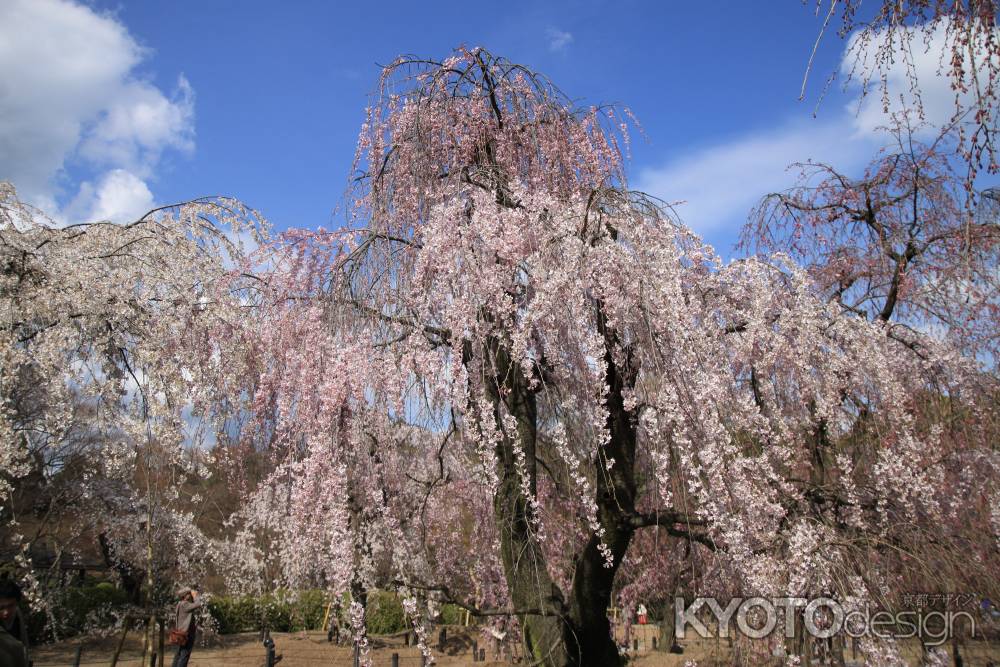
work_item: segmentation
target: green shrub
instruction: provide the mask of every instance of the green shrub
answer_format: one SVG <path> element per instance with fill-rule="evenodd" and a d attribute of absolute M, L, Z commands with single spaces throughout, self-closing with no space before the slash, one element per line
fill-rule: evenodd
<path fill-rule="evenodd" d="M 462 608 L 453 604 L 444 604 L 441 609 L 440 614 L 440 622 L 445 625 L 463 625 L 466 611 Z"/>
<path fill-rule="evenodd" d="M 367 598 L 366 621 L 366 628 L 369 634 L 376 635 L 392 634 L 409 628 L 401 602 L 395 594 L 383 591 L 369 591 Z"/>
<path fill-rule="evenodd" d="M 328 596 L 319 590 L 307 590 L 299 593 L 291 608 L 291 631 L 308 630 L 321 630 L 328 602 Z"/>
<path fill-rule="evenodd" d="M 76 634 L 83 630 L 86 625 L 106 626 L 114 624 L 113 613 L 120 610 L 127 605 L 128 600 L 126 592 L 107 582 L 102 582 L 95 585 L 67 589 L 61 605 L 61 620 L 63 624 L 62 634 Z"/>
<path fill-rule="evenodd" d="M 84 585 L 65 588 L 52 593 L 50 600 L 52 606 L 50 615 L 42 611 L 28 611 L 27 605 L 22 605 L 22 613 L 26 614 L 30 642 L 37 643 L 50 640 L 56 637 L 67 637 L 76 635 L 92 627 L 108 627 L 114 624 L 117 616 L 124 610 L 128 602 L 127 594 L 109 582 L 91 581 Z"/>
<path fill-rule="evenodd" d="M 261 613 L 257 598 L 253 597 L 215 596 L 208 601 L 208 610 L 218 624 L 218 630 L 220 634 L 228 634 L 259 630 L 261 625 Z"/>
<path fill-rule="evenodd" d="M 48 626 L 47 617 L 45 613 L 41 611 L 28 611 L 27 605 L 22 604 L 21 608 L 22 612 L 27 614 L 28 632 L 29 644 L 39 644 L 52 639 L 52 634 Z"/>
<path fill-rule="evenodd" d="M 259 631 L 263 626 L 274 632 L 285 632 L 305 630 L 321 630 L 329 595 L 319 590 L 307 590 L 296 593 L 282 593 L 260 597 L 254 596 L 212 596 L 207 603 L 209 613 L 217 621 L 219 634 Z M 114 625 L 116 618 L 128 605 L 127 594 L 108 582 L 89 582 L 85 585 L 64 589 L 55 600 L 54 614 L 58 627 L 51 627 L 45 613 L 35 612 L 29 615 L 29 636 L 32 641 L 39 642 L 56 636 L 65 637 L 78 634 L 88 627 L 109 627 Z M 382 611 L 379 628 L 391 622 L 383 620 L 392 613 Z M 169 609 L 173 609 L 174 600 L 166 602 Z"/>
<path fill-rule="evenodd" d="M 275 632 L 287 632 L 291 630 L 291 621 L 292 613 L 290 603 L 282 599 L 272 595 L 268 595 L 261 598 L 261 608 L 265 626 L 269 630 Z"/>
<path fill-rule="evenodd" d="M 259 631 L 263 626 L 273 632 L 283 632 L 320 629 L 326 611 L 327 597 L 323 591 L 315 590 L 307 590 L 296 594 L 282 593 L 260 597 L 252 596 L 215 596 L 208 603 L 209 612 L 217 620 L 220 634 L 228 634 L 242 632 Z"/>
<path fill-rule="evenodd" d="M 329 599 L 327 594 L 319 590 L 309 590 L 296 593 L 282 593 L 260 597 L 248 596 L 215 596 L 208 603 L 209 612 L 217 621 L 220 634 L 260 631 L 262 623 L 272 632 L 285 632 L 307 630 L 321 630 Z M 395 594 L 384 591 L 370 591 L 367 600 L 366 629 L 372 635 L 392 634 L 409 628 L 401 602 Z M 446 605 L 442 612 L 457 619 L 462 611 L 452 605 Z M 349 603 L 344 602 L 341 623 L 346 624 Z"/>

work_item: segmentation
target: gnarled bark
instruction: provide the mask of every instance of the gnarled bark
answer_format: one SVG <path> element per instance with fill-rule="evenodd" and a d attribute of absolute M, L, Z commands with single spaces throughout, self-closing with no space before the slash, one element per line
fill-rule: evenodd
<path fill-rule="evenodd" d="M 528 476 L 527 487 L 534 496 L 536 488 L 537 402 L 535 392 L 502 345 L 493 343 L 487 351 L 495 372 L 487 389 L 495 411 L 494 417 L 503 434 L 498 447 L 499 482 L 493 505 L 501 537 L 501 554 L 512 603 L 521 619 L 526 647 L 535 662 L 554 667 L 616 666 L 622 663 L 606 612 L 610 605 L 615 576 L 636 529 L 635 482 L 636 425 L 633 416 L 624 407 L 624 390 L 633 386 L 638 371 L 631 367 L 628 353 L 622 368 L 611 353 L 617 341 L 614 333 L 606 328 L 603 315 L 599 315 L 599 327 L 606 340 L 607 379 L 610 389 L 607 406 L 610 441 L 593 459 L 598 519 L 605 532 L 602 538 L 593 534 L 575 560 L 576 567 L 568 600 L 552 579 L 540 544 L 531 530 L 530 510 L 516 459 L 517 447 L 525 454 L 522 469 Z M 516 434 L 502 431 L 502 410 L 515 418 Z M 612 561 L 608 564 L 599 546 L 603 542 L 610 550 Z M 607 460 L 616 461 L 609 470 Z"/>

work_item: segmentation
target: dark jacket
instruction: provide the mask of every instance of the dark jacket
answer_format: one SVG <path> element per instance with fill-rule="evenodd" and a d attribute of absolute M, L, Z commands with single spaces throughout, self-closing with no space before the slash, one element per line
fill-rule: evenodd
<path fill-rule="evenodd" d="M 14 614 L 11 627 L 9 630 L 10 634 L 24 645 L 26 652 L 28 648 L 27 620 L 19 605 Z"/>
<path fill-rule="evenodd" d="M 26 647 L 6 630 L 1 622 L 0 625 L 0 667 L 27 667 L 27 660 Z"/>

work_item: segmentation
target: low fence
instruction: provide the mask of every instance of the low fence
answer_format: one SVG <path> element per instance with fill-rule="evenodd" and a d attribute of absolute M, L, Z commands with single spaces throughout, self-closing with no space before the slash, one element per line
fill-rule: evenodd
<path fill-rule="evenodd" d="M 296 651 L 296 662 L 305 660 L 312 664 L 321 664 L 333 667 L 360 667 L 360 656 L 346 659 L 335 657 L 320 651 Z M 387 657 L 375 655 L 370 662 L 375 667 L 426 667 L 428 661 L 422 656 L 401 656 L 396 652 Z M 211 666 L 225 667 L 229 665 L 248 665 L 247 656 L 214 656 L 200 660 L 194 652 L 188 667 Z M 77 657 L 71 664 L 75 667 L 92 667 L 101 666 L 106 667 L 109 663 L 109 659 L 97 660 L 88 658 L 84 660 L 78 651 Z M 264 648 L 261 655 L 264 667 L 274 667 L 283 663 L 282 656 Z M 31 667 L 65 667 L 64 663 L 48 661 L 40 662 L 32 661 Z M 141 664 L 141 660 L 128 659 L 118 662 L 122 666 Z M 157 665 L 158 656 L 154 653 L 150 659 L 150 667 Z"/>
<path fill-rule="evenodd" d="M 281 645 L 265 632 L 262 640 L 220 649 L 193 650 L 189 663 L 190 667 L 230 666 L 248 667 L 309 664 L 333 667 L 360 667 L 362 661 L 359 647 L 355 643 L 349 654 L 336 644 L 295 639 Z M 146 656 L 135 655 L 135 648 L 123 654 L 126 632 L 121 635 L 111 656 L 91 648 L 89 656 L 83 644 L 76 647 L 71 661 L 50 658 L 33 661 L 32 667 L 87 667 L 99 665 L 117 667 L 161 667 L 172 661 L 176 648 L 162 643 L 151 652 L 146 651 Z M 398 651 L 388 652 L 391 647 L 383 644 L 368 656 L 373 667 L 427 667 L 428 661 L 424 655 L 401 655 Z M 475 663 L 488 661 L 487 649 L 474 640 L 460 647 L 448 643 L 447 629 L 439 630 L 435 649 L 442 654 L 465 656 Z M 499 648 L 495 645 L 491 647 L 491 659 L 514 663 L 522 662 L 510 647 Z M 416 642 L 413 633 L 407 632 L 374 638 L 377 643 L 402 640 L 402 646 L 413 648 Z M 239 655 L 219 655 L 219 651 L 235 653 Z"/>

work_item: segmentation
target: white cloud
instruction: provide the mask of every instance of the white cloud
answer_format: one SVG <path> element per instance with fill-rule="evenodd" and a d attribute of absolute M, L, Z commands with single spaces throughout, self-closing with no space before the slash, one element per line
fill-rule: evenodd
<path fill-rule="evenodd" d="M 548 28 L 546 34 L 549 41 L 549 50 L 555 52 L 564 51 L 573 41 L 573 34 L 556 28 Z"/>
<path fill-rule="evenodd" d="M 96 185 L 88 181 L 81 184 L 78 194 L 63 212 L 64 218 L 71 222 L 75 220 L 125 222 L 134 221 L 154 207 L 154 198 L 146 183 L 135 175 L 123 169 L 112 169 L 104 174 Z"/>
<path fill-rule="evenodd" d="M 794 184 L 798 172 L 788 170 L 789 164 L 811 160 L 833 163 L 847 170 L 872 153 L 872 144 L 862 140 L 844 141 L 852 132 L 847 122 L 823 123 L 816 121 L 811 123 L 788 123 L 773 131 L 744 137 L 732 142 L 697 150 L 678 158 L 662 167 L 642 170 L 634 187 L 670 202 L 684 202 L 677 206 L 677 211 L 686 224 L 702 234 L 741 225 L 750 209 L 767 193 L 783 190 Z"/>
<path fill-rule="evenodd" d="M 95 163 L 122 165 L 140 171 L 155 165 L 164 149 L 171 148 L 186 152 L 192 151 L 194 147 L 193 125 L 194 105 L 193 91 L 185 78 L 180 76 L 177 92 L 172 100 L 168 100 L 160 91 L 146 84 L 131 82 L 124 86 L 117 97 L 103 113 L 101 118 L 86 136 L 80 147 L 80 154 Z"/>
<path fill-rule="evenodd" d="M 877 86 L 880 82 L 878 71 L 873 69 L 878 40 L 862 46 L 854 36 L 846 45 L 839 65 L 843 73 L 849 73 L 854 65 L 854 48 L 861 59 L 847 92 L 853 100 L 842 109 L 834 107 L 833 117 L 825 120 L 790 120 L 776 125 L 775 129 L 738 138 L 730 142 L 693 150 L 674 159 L 659 167 L 642 170 L 633 186 L 668 201 L 685 201 L 677 209 L 684 221 L 699 233 L 736 233 L 743 224 L 754 205 L 766 194 L 788 188 L 796 182 L 797 172 L 785 170 L 791 163 L 811 161 L 826 162 L 847 173 L 858 171 L 874 157 L 877 149 L 886 143 L 886 137 L 879 129 L 889 124 L 890 117 L 884 112 L 881 92 L 875 89 L 862 96 L 864 72 L 876 72 L 872 84 Z M 890 114 L 914 105 L 907 66 L 918 81 L 926 122 L 939 127 L 949 123 L 954 112 L 955 94 L 946 75 L 941 75 L 942 53 L 947 67 L 946 27 L 940 24 L 925 42 L 923 35 L 916 34 L 908 51 L 897 50 L 885 72 Z M 925 133 L 931 135 L 934 128 L 926 128 Z"/>
<path fill-rule="evenodd" d="M 134 71 L 148 54 L 118 20 L 67 0 L 5 0 L 0 3 L 0 179 L 12 181 L 25 199 L 60 217 L 97 213 L 122 214 L 150 195 L 148 186 L 141 180 L 151 178 L 164 150 L 192 151 L 194 144 L 193 117 L 193 92 L 182 76 L 171 98 Z M 65 167 L 73 162 L 99 172 L 93 179 L 98 185 L 86 183 L 76 193 L 64 191 Z M 56 204 L 68 195 L 73 202 L 60 214 Z"/>

